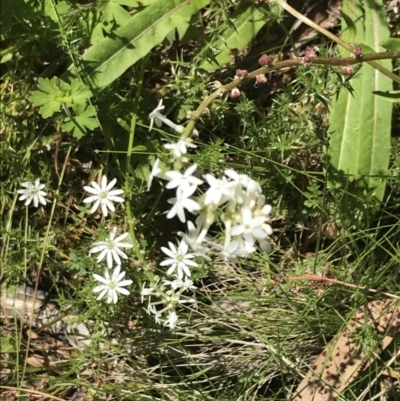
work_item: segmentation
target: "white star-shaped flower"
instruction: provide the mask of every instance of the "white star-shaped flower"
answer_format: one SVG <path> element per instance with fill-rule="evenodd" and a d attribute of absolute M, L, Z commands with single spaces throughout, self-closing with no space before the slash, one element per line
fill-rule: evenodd
<path fill-rule="evenodd" d="M 88 197 L 83 200 L 84 203 L 88 203 L 95 202 L 90 210 L 90 213 L 94 213 L 101 205 L 101 209 L 104 216 L 107 217 L 109 210 L 113 212 L 115 211 L 115 207 L 113 202 L 124 202 L 124 199 L 117 195 L 121 195 L 125 192 L 121 189 L 112 189 L 116 183 L 116 179 L 115 178 L 107 184 L 107 177 L 103 175 L 100 187 L 96 182 L 92 181 L 91 186 L 84 186 L 84 189 L 92 195 Z"/>
<path fill-rule="evenodd" d="M 198 264 L 192 260 L 196 255 L 188 253 L 188 246 L 185 241 L 182 240 L 177 248 L 170 242 L 168 242 L 170 249 L 163 247 L 160 249 L 170 258 L 165 260 L 160 263 L 161 266 L 170 266 L 168 270 L 167 269 L 167 274 L 170 275 L 176 271 L 179 280 L 183 280 L 184 275 L 191 276 L 191 273 L 189 267 L 198 267 Z"/>
<path fill-rule="evenodd" d="M 175 158 L 179 158 L 183 155 L 187 153 L 187 148 L 197 148 L 197 145 L 193 144 L 191 140 L 192 139 L 184 138 L 186 137 L 181 137 L 177 143 L 173 143 L 165 144 L 164 147 L 169 150 L 171 151 L 171 152 Z"/>
<path fill-rule="evenodd" d="M 93 253 L 99 253 L 97 260 L 98 263 L 102 261 L 106 256 L 108 268 L 111 268 L 113 264 L 113 259 L 117 265 L 121 265 L 121 258 L 126 259 L 129 257 L 119 248 L 132 248 L 134 245 L 122 241 L 129 236 L 129 233 L 125 233 L 116 238 L 115 239 L 115 235 L 118 227 L 114 227 L 111 231 L 108 238 L 104 241 L 95 242 L 89 252 L 89 255 Z"/>
<path fill-rule="evenodd" d="M 200 210 L 201 206 L 197 202 L 190 198 L 196 189 L 193 185 L 184 192 L 181 190 L 177 190 L 177 197 L 169 199 L 168 202 L 173 205 L 171 209 L 167 214 L 167 218 L 170 219 L 177 215 L 181 222 L 185 223 L 186 221 L 185 213 L 185 209 L 192 213 Z"/>
<path fill-rule="evenodd" d="M 117 265 L 110 277 L 110 274 L 108 270 L 105 271 L 105 277 L 96 274 L 92 274 L 94 278 L 102 283 L 102 284 L 94 288 L 93 291 L 94 293 L 101 292 L 96 299 L 101 300 L 107 293 L 107 303 L 117 303 L 118 299 L 118 293 L 125 295 L 129 295 L 131 293 L 126 289 L 122 287 L 124 287 L 132 284 L 132 280 L 123 280 L 125 272 L 121 272 L 121 266 Z"/>
<path fill-rule="evenodd" d="M 223 203 L 229 199 L 234 199 L 235 195 L 236 187 L 236 183 L 232 181 L 233 182 L 228 182 L 225 178 L 221 179 L 216 178 L 210 174 L 206 174 L 204 177 L 209 185 L 211 187 L 206 191 L 204 203 L 205 205 L 212 204 L 216 206 L 220 206 Z"/>
<path fill-rule="evenodd" d="M 195 163 L 186 170 L 183 174 L 177 171 L 169 171 L 165 173 L 166 178 L 170 180 L 170 181 L 166 186 L 167 189 L 178 188 L 184 192 L 192 186 L 196 187 L 204 182 L 193 175 L 194 172 L 197 168 L 197 164 Z"/>
<path fill-rule="evenodd" d="M 267 236 L 267 232 L 263 229 L 263 225 L 266 219 L 266 216 L 261 216 L 253 217 L 250 208 L 246 207 L 243 207 L 242 210 L 241 220 L 239 224 L 232 227 L 231 230 L 231 236 L 243 236 L 244 239 L 249 246 L 253 246 L 256 239 L 261 240 L 265 239 Z"/>
<path fill-rule="evenodd" d="M 38 208 L 39 204 L 46 205 L 46 201 L 45 197 L 47 194 L 43 189 L 45 188 L 45 184 L 40 184 L 40 179 L 36 179 L 34 183 L 30 182 L 24 182 L 20 184 L 24 189 L 17 190 L 17 194 L 18 193 L 22 195 L 18 198 L 21 201 L 25 200 L 25 206 L 31 205 L 32 200 L 35 207 Z"/>

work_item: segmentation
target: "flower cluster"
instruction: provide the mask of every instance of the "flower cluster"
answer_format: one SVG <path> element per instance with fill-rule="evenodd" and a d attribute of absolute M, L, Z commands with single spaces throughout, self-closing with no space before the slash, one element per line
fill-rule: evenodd
<path fill-rule="evenodd" d="M 120 248 L 130 249 L 133 245 L 124 241 L 130 234 L 124 233 L 115 238 L 117 231 L 117 227 L 113 227 L 105 240 L 95 242 L 89 251 L 89 255 L 93 254 L 98 254 L 97 259 L 97 264 L 106 259 L 108 269 L 105 269 L 104 277 L 94 274 L 93 277 L 102 284 L 92 289 L 95 293 L 99 292 L 97 299 L 98 301 L 107 295 L 107 303 L 117 303 L 118 299 L 118 294 L 129 295 L 129 291 L 124 287 L 132 284 L 132 280 L 123 280 L 125 276 L 125 272 L 121 270 L 122 259 L 127 259 L 128 257 Z M 93 203 L 89 213 L 93 213 L 100 208 L 105 218 L 108 216 L 108 211 L 115 212 L 114 202 L 122 203 L 124 199 L 118 195 L 122 195 L 124 191 L 121 189 L 113 189 L 116 183 L 116 179 L 111 180 L 108 184 L 107 176 L 103 175 L 100 185 L 93 181 L 90 186 L 84 186 L 84 189 L 92 195 L 83 200 L 84 203 Z M 113 268 L 114 261 L 116 265 L 113 271 L 110 270 Z"/>
<path fill-rule="evenodd" d="M 170 258 L 161 262 L 159 266 L 168 266 L 166 274 L 175 276 L 175 281 L 164 280 L 161 285 L 159 278 L 148 288 L 142 287 L 142 296 L 149 296 L 148 311 L 155 316 L 155 321 L 160 322 L 160 318 L 165 311 L 169 315 L 164 323 L 173 329 L 178 321 L 176 307 L 182 303 L 195 303 L 194 299 L 186 297 L 182 302 L 179 297 L 187 290 L 195 288 L 190 278 L 192 269 L 198 266 L 193 257 L 200 256 L 208 259 L 217 253 L 223 260 L 233 262 L 256 251 L 256 245 L 268 253 L 271 249 L 269 238 L 272 234 L 271 222 L 272 208 L 267 202 L 258 183 L 245 174 L 240 174 L 228 168 L 220 179 L 209 173 L 200 177 L 196 173 L 198 165 L 189 163 L 188 149 L 197 147 L 190 138 L 182 136 L 183 128 L 175 124 L 160 113 L 163 108 L 161 100 L 157 107 L 150 115 L 150 130 L 154 123 L 159 127 L 164 123 L 182 135 L 177 143 L 164 144 L 172 157 L 174 169 L 164 172 L 161 167 L 161 161 L 157 158 L 148 179 L 148 189 L 150 189 L 154 177 L 167 181 L 165 189 L 175 191 L 175 196 L 169 199 L 168 203 L 172 205 L 167 214 L 167 218 L 178 217 L 182 223 L 187 223 L 187 233 L 178 233 L 182 239 L 178 247 L 169 242 L 169 248 L 160 248 Z M 209 237 L 209 231 L 212 225 L 219 225 L 223 232 L 223 243 L 218 242 Z M 187 220 L 189 214 L 194 215 L 193 221 Z M 156 295 L 160 301 L 152 301 Z M 188 253 L 189 246 L 194 253 Z M 162 304 L 162 310 L 156 307 Z M 182 171 L 183 166 L 188 166 Z"/>

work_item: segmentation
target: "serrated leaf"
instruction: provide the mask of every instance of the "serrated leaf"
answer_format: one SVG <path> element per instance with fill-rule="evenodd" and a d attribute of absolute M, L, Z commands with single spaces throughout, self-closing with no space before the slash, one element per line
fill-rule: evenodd
<path fill-rule="evenodd" d="M 63 103 L 67 103 L 69 99 L 68 84 L 61 81 L 56 77 L 53 77 L 51 80 L 47 78 L 38 78 L 38 91 L 33 91 L 29 99 L 35 107 L 40 107 L 39 111 L 43 118 L 47 118 L 51 117 L 55 113 L 60 111 Z"/>
<path fill-rule="evenodd" d="M 66 1 L 62 1 L 57 4 L 55 4 L 55 0 L 44 0 L 43 9 L 44 15 L 50 17 L 53 21 L 57 22 L 60 16 L 62 16 L 69 12 L 70 8 L 70 6 Z"/>
<path fill-rule="evenodd" d="M 131 17 L 127 23 L 117 29 L 108 37 L 90 48 L 82 57 L 83 70 L 80 71 L 87 80 L 91 87 L 99 89 L 106 87 L 119 77 L 130 67 L 150 52 L 152 48 L 160 44 L 171 30 L 190 20 L 191 16 L 208 4 L 212 0 L 158 0 L 143 10 Z M 71 66 L 67 75 L 75 76 L 77 72 L 74 66 Z"/>
<path fill-rule="evenodd" d="M 70 107 L 74 105 L 81 104 L 85 105 L 87 100 L 92 96 L 92 92 L 77 79 L 74 79 L 70 85 L 54 76 L 51 80 L 47 78 L 39 78 L 38 83 L 38 90 L 33 92 L 29 99 L 35 107 L 40 107 L 39 111 L 43 118 L 48 118 L 57 112 L 59 112 L 64 104 L 66 107 Z"/>
<path fill-rule="evenodd" d="M 131 17 L 128 11 L 126 11 L 122 6 L 128 1 L 108 0 L 103 0 L 99 6 L 99 11 L 103 12 L 101 20 L 105 23 L 105 21 L 110 22 L 114 21 L 120 26 L 124 25 Z"/>
<path fill-rule="evenodd" d="M 71 103 L 72 105 L 79 104 L 86 104 L 86 101 L 92 97 L 92 92 L 78 79 L 74 79 L 71 83 L 71 93 L 70 91 Z"/>
<path fill-rule="evenodd" d="M 391 91 L 392 83 L 390 79 L 365 63 L 351 81 L 352 93 L 345 89 L 341 90 L 337 99 L 333 100 L 331 108 L 330 125 L 331 140 L 328 153 L 330 158 L 329 175 L 329 188 L 338 187 L 345 188 L 348 182 L 354 182 L 356 189 L 364 190 L 367 197 L 372 193 L 375 199 L 381 200 L 384 194 L 390 151 L 390 138 L 392 106 L 373 94 L 374 91 Z M 377 44 L 384 37 L 388 37 L 389 31 L 383 6 L 381 0 L 364 0 L 364 10 L 358 0 L 345 0 L 343 4 L 343 10 L 355 22 L 357 29 L 357 42 L 363 43 L 363 51 L 370 52 L 370 47 L 375 51 L 382 51 Z M 391 60 L 381 60 L 380 64 L 391 70 Z M 345 41 L 349 40 L 345 31 L 342 36 Z M 342 56 L 348 56 L 348 52 L 342 51 Z"/>
<path fill-rule="evenodd" d="M 236 49 L 241 50 L 245 49 L 248 45 L 255 37 L 260 30 L 267 22 L 266 16 L 261 7 L 255 7 L 253 3 L 248 5 L 241 7 L 233 13 L 230 19 L 232 24 L 223 32 L 220 34 L 221 38 L 213 47 L 216 49 L 212 58 L 212 59 L 201 64 L 200 68 L 208 71 L 212 71 L 232 61 L 231 54 L 232 50 Z"/>
<path fill-rule="evenodd" d="M 396 38 L 390 38 L 380 42 L 380 46 L 381 46 L 386 49 L 392 51 L 400 51 L 400 39 Z"/>
<path fill-rule="evenodd" d="M 85 106 L 80 104 L 75 108 L 76 112 L 76 117 L 69 117 L 65 118 L 62 128 L 64 132 L 72 132 L 74 137 L 78 139 L 82 137 L 86 134 L 88 130 L 92 131 L 100 125 L 96 117 L 96 109 L 92 106 L 88 106 L 85 110 Z"/>

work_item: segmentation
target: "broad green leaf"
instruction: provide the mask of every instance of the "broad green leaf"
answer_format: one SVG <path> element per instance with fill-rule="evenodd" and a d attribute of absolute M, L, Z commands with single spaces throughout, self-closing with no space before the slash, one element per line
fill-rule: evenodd
<path fill-rule="evenodd" d="M 374 95 L 374 91 L 386 92 L 392 90 L 392 83 L 390 79 L 365 63 L 351 81 L 353 89 L 352 93 L 343 88 L 337 98 L 333 100 L 331 108 L 330 125 L 331 140 L 328 153 L 330 158 L 329 179 L 330 187 L 340 187 L 344 189 L 349 182 L 353 182 L 359 191 L 365 190 L 364 194 L 371 193 L 376 199 L 381 200 L 384 194 L 385 186 L 385 180 L 388 168 L 390 149 L 390 138 L 392 105 L 379 97 Z M 357 30 L 357 42 L 365 44 L 367 53 L 370 46 L 376 51 L 382 51 L 378 44 L 383 38 L 389 37 L 389 31 L 386 20 L 386 16 L 381 0 L 364 0 L 364 10 L 358 0 L 344 0 L 343 5 L 343 10 L 355 23 Z M 391 60 L 382 60 L 381 64 L 391 70 Z M 349 40 L 349 32 L 344 31 L 341 37 L 345 40 Z M 342 56 L 349 56 L 348 52 L 342 50 Z"/>
<path fill-rule="evenodd" d="M 90 48 L 82 57 L 83 68 L 80 72 L 87 80 L 91 87 L 99 89 L 106 87 L 121 76 L 126 70 L 150 52 L 153 48 L 161 43 L 170 31 L 188 22 L 192 16 L 212 0 L 157 0 L 142 11 L 132 16 L 126 24 L 113 31 L 111 35 Z M 67 75 L 75 76 L 78 72 L 72 65 Z"/>
<path fill-rule="evenodd" d="M 76 108 L 76 117 L 69 117 L 65 118 L 62 128 L 64 132 L 72 132 L 74 137 L 78 139 L 82 137 L 86 134 L 88 130 L 92 131 L 100 125 L 96 117 L 96 109 L 92 106 L 88 106 L 85 110 L 85 106 L 80 104 Z"/>
<path fill-rule="evenodd" d="M 232 61 L 231 53 L 233 49 L 244 50 L 255 37 L 260 30 L 267 22 L 266 14 L 261 7 L 257 7 L 250 3 L 244 7 L 239 8 L 231 17 L 231 23 L 227 29 L 221 35 L 221 39 L 212 47 L 215 48 L 213 58 L 205 62 L 199 67 L 208 71 L 212 71 Z"/>
<path fill-rule="evenodd" d="M 396 38 L 390 38 L 380 42 L 380 46 L 381 46 L 386 49 L 392 51 L 400 51 L 400 39 Z"/>

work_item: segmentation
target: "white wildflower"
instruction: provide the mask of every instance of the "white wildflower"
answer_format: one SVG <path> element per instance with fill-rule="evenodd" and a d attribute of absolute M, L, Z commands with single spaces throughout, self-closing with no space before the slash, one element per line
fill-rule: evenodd
<path fill-rule="evenodd" d="M 92 195 L 88 197 L 83 200 L 84 203 L 89 203 L 94 202 L 94 203 L 89 213 L 93 213 L 101 206 L 102 213 L 106 217 L 108 214 L 108 210 L 114 212 L 115 208 L 113 202 L 124 202 L 124 199 L 119 196 L 125 192 L 121 189 L 116 189 L 112 190 L 116 182 L 115 178 L 107 184 L 107 177 L 103 175 L 100 187 L 96 182 L 92 181 L 91 186 L 84 186 L 84 189 Z"/>
<path fill-rule="evenodd" d="M 163 123 L 173 129 L 177 132 L 181 134 L 184 130 L 184 127 L 181 125 L 177 125 L 159 112 L 165 108 L 166 107 L 162 105 L 163 100 L 162 98 L 159 102 L 159 103 L 155 109 L 149 114 L 150 122 L 149 131 L 151 131 L 153 127 L 154 122 L 155 123 L 157 127 L 161 127 Z"/>
<path fill-rule="evenodd" d="M 197 168 L 197 164 L 194 164 L 188 168 L 183 174 L 177 171 L 169 171 L 165 173 L 166 178 L 170 180 L 170 181 L 166 186 L 167 189 L 177 188 L 181 189 L 183 193 L 192 186 L 196 187 L 204 182 L 193 175 L 193 174 Z"/>
<path fill-rule="evenodd" d="M 231 228 L 231 236 L 243 236 L 244 239 L 249 246 L 253 246 L 256 239 L 266 239 L 267 235 L 266 231 L 262 227 L 263 223 L 265 222 L 266 218 L 265 216 L 261 216 L 253 217 L 251 210 L 247 207 L 243 207 L 242 210 L 241 219 L 239 223 Z"/>
<path fill-rule="evenodd" d="M 89 252 L 89 254 L 96 253 L 100 253 L 97 258 L 98 263 L 102 261 L 107 256 L 107 264 L 110 269 L 113 264 L 113 259 L 117 265 L 121 265 L 121 257 L 127 260 L 128 256 L 119 248 L 132 248 L 134 245 L 122 241 L 129 236 L 129 233 L 125 233 L 116 238 L 115 239 L 115 235 L 118 227 L 114 227 L 111 231 L 108 238 L 104 241 L 95 242 Z"/>
<path fill-rule="evenodd" d="M 102 283 L 102 284 L 94 288 L 93 291 L 94 293 L 100 292 L 96 300 L 101 300 L 107 293 L 107 303 L 117 303 L 118 299 L 118 293 L 125 295 L 129 295 L 130 293 L 126 288 L 122 288 L 132 284 L 132 280 L 123 280 L 125 273 L 123 270 L 121 273 L 121 266 L 117 265 L 111 275 L 107 269 L 105 271 L 105 277 L 96 274 L 92 274 L 94 278 Z"/>
<path fill-rule="evenodd" d="M 211 204 L 216 206 L 216 207 L 222 204 L 226 201 L 235 197 L 236 182 L 228 182 L 225 177 L 222 179 L 218 179 L 209 173 L 204 176 L 210 187 L 206 192 L 205 197 L 204 204 L 206 205 Z"/>
<path fill-rule="evenodd" d="M 17 194 L 18 193 L 22 195 L 18 198 L 21 201 L 25 200 L 25 206 L 29 206 L 32 202 L 36 208 L 40 205 L 38 204 L 46 205 L 46 201 L 45 197 L 47 194 L 43 189 L 45 188 L 45 184 L 40 184 L 40 179 L 36 179 L 34 183 L 30 182 L 24 182 L 20 184 L 24 189 L 17 190 Z"/>
<path fill-rule="evenodd" d="M 175 158 L 179 158 L 183 155 L 187 153 L 187 148 L 194 148 L 198 147 L 194 144 L 193 144 L 191 139 L 183 137 L 181 137 L 177 143 L 173 143 L 165 144 L 164 147 L 169 150 L 171 151 L 171 152 Z"/>
<path fill-rule="evenodd" d="M 168 242 L 170 249 L 163 247 L 160 249 L 170 258 L 165 260 L 160 263 L 161 266 L 170 266 L 168 270 L 167 269 L 167 274 L 170 275 L 176 271 L 178 278 L 182 280 L 184 275 L 191 276 L 191 273 L 189 267 L 198 267 L 198 264 L 192 260 L 196 255 L 188 253 L 188 246 L 185 241 L 182 240 L 177 248 L 170 242 Z"/>
<path fill-rule="evenodd" d="M 169 199 L 168 202 L 173 205 L 171 209 L 167 214 L 167 218 L 170 219 L 177 215 L 181 222 L 186 222 L 185 209 L 192 213 L 200 210 L 201 208 L 199 204 L 189 197 L 196 191 L 196 187 L 192 186 L 184 192 L 177 190 L 177 197 Z"/>

